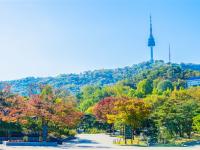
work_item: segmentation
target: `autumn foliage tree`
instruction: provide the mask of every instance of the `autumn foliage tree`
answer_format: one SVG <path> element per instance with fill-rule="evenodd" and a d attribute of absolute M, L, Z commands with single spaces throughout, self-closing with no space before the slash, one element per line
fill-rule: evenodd
<path fill-rule="evenodd" d="M 58 125 L 62 127 L 66 127 L 71 128 L 76 126 L 79 122 L 83 114 L 82 112 L 81 114 L 81 112 L 77 110 L 76 105 L 73 101 L 65 102 L 67 101 L 63 101 L 59 102 L 54 105 L 55 115 L 57 117 L 53 118 Z"/>
<path fill-rule="evenodd" d="M 28 101 L 27 104 L 28 111 L 26 112 L 26 116 L 40 120 L 42 124 L 42 133 L 43 141 L 47 141 L 48 132 L 48 128 L 50 124 L 53 124 L 57 126 L 68 127 L 72 127 L 76 125 L 81 117 L 82 114 L 75 108 L 75 103 L 71 101 L 71 102 L 66 101 L 57 98 L 53 90 L 50 86 L 45 86 L 40 95 L 32 95 Z"/>
<path fill-rule="evenodd" d="M 113 97 L 107 97 L 105 98 L 98 103 L 97 103 L 93 109 L 93 112 L 97 119 L 103 122 L 105 122 L 111 125 L 110 128 L 110 132 L 113 129 L 114 121 L 111 116 L 115 115 L 116 113 L 116 111 L 114 109 L 115 103 L 117 99 Z"/>
<path fill-rule="evenodd" d="M 16 96 L 9 97 L 11 98 L 6 98 L 4 101 L 3 107 L 1 109 L 1 120 L 5 122 L 22 123 L 22 124 L 26 123 L 26 117 L 24 111 L 25 113 L 26 109 L 24 98 L 20 96 L 14 95 Z"/>
<path fill-rule="evenodd" d="M 19 126 L 20 124 L 24 124 L 27 122 L 26 117 L 24 111 L 25 113 L 26 108 L 25 104 L 25 100 L 22 96 L 14 95 L 10 94 L 10 92 L 9 88 L 7 88 L 0 92 L 0 121 L 2 125 L 4 124 L 4 127 L 3 127 L 4 131 L 6 131 L 8 136 L 10 136 L 11 131 L 17 130 L 17 131 L 19 130 Z M 18 130 L 17 128 L 14 128 L 18 126 Z"/>
<path fill-rule="evenodd" d="M 95 105 L 94 109 L 93 107 L 94 111 L 93 109 L 94 114 L 97 118 L 98 119 L 104 122 L 107 122 L 108 120 L 108 115 L 111 115 L 116 113 L 117 112 L 113 109 L 114 107 L 114 103 L 116 102 L 116 98 L 112 97 L 107 97 L 105 98 Z"/>
<path fill-rule="evenodd" d="M 151 106 L 145 100 L 136 98 L 119 98 L 118 101 L 115 102 L 115 106 L 114 108 L 117 112 L 116 116 L 115 117 L 123 122 L 124 124 L 129 125 L 134 129 L 137 129 L 142 123 L 149 115 L 151 111 Z"/>
<path fill-rule="evenodd" d="M 12 94 L 11 93 L 10 86 L 6 84 L 4 89 L 0 92 L 0 119 L 5 122 L 12 122 L 17 123 L 15 122 L 25 123 L 25 114 L 24 114 L 26 106 L 25 107 L 25 102 L 24 97 L 18 95 Z"/>
<path fill-rule="evenodd" d="M 41 96 L 39 95 L 33 95 L 33 97 L 32 95 L 28 101 L 27 106 L 28 110 L 26 114 L 26 116 L 32 118 L 30 119 L 34 118 L 40 120 L 42 123 L 43 137 L 43 141 L 46 141 L 48 129 L 47 126 L 48 128 L 48 122 L 51 121 L 53 114 L 53 109 L 51 101 L 49 104 L 47 101 L 42 100 Z"/>
<path fill-rule="evenodd" d="M 150 103 L 149 105 L 145 100 L 136 98 L 130 98 L 122 97 L 120 98 L 108 97 L 102 100 L 98 103 L 97 104 L 94 109 L 94 113 L 95 115 L 98 119 L 111 124 L 113 125 L 116 122 L 120 120 L 121 123 L 125 125 L 130 125 L 134 129 L 138 128 L 149 115 L 151 111 Z"/>

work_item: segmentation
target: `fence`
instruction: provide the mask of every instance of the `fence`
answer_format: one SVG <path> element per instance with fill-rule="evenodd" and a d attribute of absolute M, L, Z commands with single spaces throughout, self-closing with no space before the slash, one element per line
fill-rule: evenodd
<path fill-rule="evenodd" d="M 2 143 L 2 141 L 16 141 L 14 142 L 20 141 L 18 142 L 24 141 L 24 137 L 0 137 L 0 143 Z M 29 142 L 39 142 L 39 137 L 28 137 L 25 139 Z"/>

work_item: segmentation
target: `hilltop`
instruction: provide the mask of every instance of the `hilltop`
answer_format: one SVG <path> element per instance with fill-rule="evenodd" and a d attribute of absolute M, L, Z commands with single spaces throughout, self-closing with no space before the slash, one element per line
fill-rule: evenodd
<path fill-rule="evenodd" d="M 81 88 L 87 85 L 95 85 L 102 86 L 111 85 L 116 83 L 119 81 L 126 79 L 132 79 L 133 77 L 145 72 L 148 73 L 147 71 L 152 69 L 156 70 L 163 66 L 169 65 L 161 61 L 157 61 L 153 64 L 149 63 L 150 62 L 145 62 L 121 68 L 111 69 L 104 69 L 91 71 L 87 71 L 79 74 L 62 74 L 55 77 L 46 77 L 42 78 L 28 77 L 21 79 L 17 80 L 5 81 L 0 82 L 1 87 L 2 89 L 5 84 L 5 83 L 10 85 L 11 87 L 12 92 L 21 94 L 22 95 L 28 95 L 30 91 L 36 93 L 39 92 L 40 86 L 40 85 L 44 85 L 48 84 L 53 86 L 55 88 L 63 88 L 74 94 L 75 94 L 80 91 Z M 177 66 L 182 69 L 181 70 L 181 71 L 188 70 L 200 71 L 200 64 L 188 64 L 182 63 L 180 64 L 173 64 L 173 66 Z"/>

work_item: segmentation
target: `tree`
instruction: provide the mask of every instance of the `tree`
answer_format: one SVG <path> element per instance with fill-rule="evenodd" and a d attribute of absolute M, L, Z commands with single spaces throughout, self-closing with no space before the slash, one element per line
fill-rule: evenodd
<path fill-rule="evenodd" d="M 47 141 L 48 129 L 48 124 L 53 118 L 54 120 L 56 116 L 53 116 L 55 112 L 54 111 L 53 106 L 53 102 L 51 101 L 46 101 L 39 95 L 32 95 L 28 101 L 27 106 L 27 107 L 29 110 L 26 115 L 29 117 L 34 118 L 35 118 L 41 121 L 42 125 L 42 139 L 43 141 Z"/>
<path fill-rule="evenodd" d="M 9 122 L 21 122 L 21 123 L 25 122 L 24 117 L 24 112 L 26 107 L 25 106 L 25 100 L 22 96 L 11 94 L 10 89 L 11 88 L 10 86 L 6 84 L 5 88 L 0 92 L 0 118 L 2 121 Z"/>
<path fill-rule="evenodd" d="M 193 119 L 200 111 L 200 107 L 198 102 L 195 98 L 190 95 L 187 90 L 176 90 L 172 92 L 169 97 L 166 97 L 166 99 L 164 103 L 159 107 L 159 105 L 155 110 L 154 114 L 155 118 L 154 117 L 155 121 L 157 121 L 158 124 L 156 124 L 160 127 L 166 127 L 172 137 L 175 136 L 179 135 L 180 137 L 184 137 L 185 133 L 190 139 L 191 136 Z"/>
<path fill-rule="evenodd" d="M 199 134 L 200 132 L 200 115 L 198 115 L 194 117 L 193 120 L 193 129 L 197 131 Z"/>
<path fill-rule="evenodd" d="M 115 104 L 115 110 L 117 111 L 116 118 L 121 120 L 125 125 L 130 125 L 133 129 L 137 129 L 150 114 L 151 110 L 151 106 L 145 101 L 143 99 L 131 98 L 120 98 Z"/>
<path fill-rule="evenodd" d="M 55 113 L 53 117 L 52 115 L 54 123 L 57 123 L 59 126 L 64 127 L 71 128 L 76 126 L 79 122 L 83 114 L 84 113 L 79 112 L 77 108 L 76 109 L 76 104 L 72 101 L 61 101 L 57 103 L 55 103 L 54 107 Z"/>
<path fill-rule="evenodd" d="M 27 102 L 27 106 L 28 110 L 26 114 L 28 116 L 32 118 L 35 118 L 41 121 L 42 127 L 43 142 L 47 140 L 49 126 L 52 124 L 58 127 L 65 127 L 67 128 L 75 126 L 78 122 L 81 117 L 82 113 L 79 112 L 75 107 L 75 103 L 72 101 L 67 101 L 61 100 L 63 99 L 58 100 L 55 94 L 53 89 L 49 86 L 45 86 L 47 87 L 44 87 L 41 93 L 41 95 L 32 95 L 28 101 Z"/>
<path fill-rule="evenodd" d="M 107 123 L 111 125 L 110 128 L 110 132 L 113 128 L 114 120 L 110 117 L 112 116 L 117 113 L 116 112 L 114 109 L 113 110 L 116 100 L 116 98 L 112 97 L 107 97 L 105 98 L 95 105 L 95 108 L 93 110 L 94 114 L 98 120 L 102 120 L 100 121 Z"/>
<path fill-rule="evenodd" d="M 79 128 L 84 130 L 84 132 L 94 133 L 96 132 L 91 132 L 93 129 L 99 131 L 106 131 L 104 130 L 108 129 L 109 125 L 99 120 L 97 120 L 97 119 L 94 115 L 90 114 L 86 114 L 82 116 L 79 126 Z"/>
<path fill-rule="evenodd" d="M 21 125 L 25 124 L 27 121 L 25 115 L 25 109 L 26 111 L 25 103 L 25 99 L 21 96 L 15 95 L 11 95 L 10 90 L 2 90 L 4 91 L 0 92 L 0 116 L 1 128 L 5 131 L 6 131 L 8 137 L 10 137 L 12 131 L 17 131 L 17 132 L 21 131 Z"/>
<path fill-rule="evenodd" d="M 151 80 L 145 79 L 141 81 L 140 81 L 137 86 L 137 91 L 144 94 L 145 95 L 151 94 L 153 89 L 153 85 L 151 84 L 153 84 Z"/>
<path fill-rule="evenodd" d="M 79 107 L 82 112 L 85 112 L 88 108 L 92 106 L 103 98 L 104 98 L 104 94 L 102 89 L 98 86 L 87 86 L 82 89 L 80 94 L 78 95 L 80 99 L 80 102 Z"/>
<path fill-rule="evenodd" d="M 95 105 L 95 106 L 94 110 L 93 108 L 94 114 L 97 118 L 98 119 L 104 122 L 107 122 L 108 120 L 108 115 L 114 114 L 116 113 L 113 108 L 114 108 L 114 104 L 116 100 L 116 98 L 112 97 L 107 97 L 105 98 Z"/>
<path fill-rule="evenodd" d="M 107 93 L 107 96 L 106 97 L 112 96 L 113 97 L 120 97 L 127 96 L 128 92 L 129 94 L 130 87 L 128 86 L 126 86 L 119 82 L 120 83 L 114 84 L 116 85 L 108 86 L 103 88 L 105 93 Z"/>
<path fill-rule="evenodd" d="M 171 81 L 167 80 L 163 80 L 159 82 L 157 86 L 158 91 L 165 92 L 163 91 L 169 90 L 173 90 L 173 86 Z"/>
<path fill-rule="evenodd" d="M 108 86 L 101 88 L 97 86 L 87 86 L 82 89 L 81 94 L 78 94 L 78 96 L 81 100 L 80 99 L 80 104 L 79 106 L 80 110 L 84 112 L 88 110 L 88 108 L 89 108 L 97 103 L 104 98 L 109 97 L 122 96 L 126 96 L 128 93 L 130 89 L 130 87 L 126 86 L 121 85 L 123 84 L 118 83 L 118 84 L 110 86 Z"/>

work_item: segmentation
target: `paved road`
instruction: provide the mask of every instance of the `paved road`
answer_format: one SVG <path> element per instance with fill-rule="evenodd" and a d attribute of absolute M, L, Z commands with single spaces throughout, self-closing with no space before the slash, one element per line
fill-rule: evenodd
<path fill-rule="evenodd" d="M 79 148 L 101 149 L 101 148 L 106 149 L 111 148 L 115 148 L 119 147 L 117 146 L 113 144 L 112 144 L 114 139 L 116 138 L 114 138 L 104 134 L 79 134 L 75 140 L 68 143 L 66 143 L 63 145 L 64 147 Z"/>
<path fill-rule="evenodd" d="M 68 149 L 73 150 L 80 149 L 85 150 L 90 149 L 88 150 L 95 149 L 100 149 L 100 150 L 104 149 L 109 150 L 107 149 L 113 150 L 117 149 L 128 150 L 200 150 L 200 144 L 199 146 L 187 147 L 142 147 L 124 146 L 117 146 L 112 144 L 114 138 L 104 134 L 81 134 L 77 136 L 77 139 L 71 141 L 63 144 L 62 146 L 54 147 L 7 147 L 5 148 L 1 147 L 1 149 L 8 150 L 61 150 Z"/>

